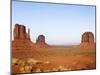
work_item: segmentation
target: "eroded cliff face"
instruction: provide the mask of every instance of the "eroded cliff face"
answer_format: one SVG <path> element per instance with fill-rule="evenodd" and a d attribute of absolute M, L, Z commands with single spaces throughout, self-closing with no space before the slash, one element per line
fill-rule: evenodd
<path fill-rule="evenodd" d="M 95 48 L 94 35 L 92 32 L 84 32 L 82 35 L 81 42 L 81 46 L 84 48 Z"/>
<path fill-rule="evenodd" d="M 45 36 L 43 35 L 39 35 L 37 39 L 36 40 L 36 45 L 39 47 L 43 47 L 41 48 L 46 47 L 48 46 L 46 42 L 45 41 Z"/>
<path fill-rule="evenodd" d="M 15 23 L 14 32 L 14 40 L 30 40 L 30 30 L 28 28 L 28 34 L 26 31 L 26 27 L 24 25 L 16 24 Z"/>
<path fill-rule="evenodd" d="M 35 49 L 35 45 L 31 40 L 30 35 L 30 31 L 28 28 L 28 34 L 26 31 L 26 27 L 24 25 L 16 24 L 15 25 L 13 33 L 14 31 L 14 40 L 12 42 L 12 50 L 13 54 L 12 52 L 13 57 L 15 57 L 19 56 L 19 57 L 23 54 L 24 56 L 25 53 L 28 54 L 27 52 L 31 52 Z"/>

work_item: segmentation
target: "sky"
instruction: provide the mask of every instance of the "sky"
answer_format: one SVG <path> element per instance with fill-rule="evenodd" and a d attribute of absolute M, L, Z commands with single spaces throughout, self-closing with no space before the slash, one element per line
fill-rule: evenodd
<path fill-rule="evenodd" d="M 95 34 L 95 6 L 84 5 L 80 5 L 64 4 L 45 3 L 29 2 L 12 1 L 12 30 L 17 22 L 19 24 L 25 25 L 27 29 L 30 28 L 32 42 L 36 42 L 36 37 L 37 39 L 38 35 L 44 35 L 46 39 L 46 42 L 51 45 L 72 45 L 79 44 L 81 41 L 81 35 L 85 32 L 90 31 L 88 32 L 93 32 L 94 36 Z M 12 34 L 13 36 L 13 31 Z"/>

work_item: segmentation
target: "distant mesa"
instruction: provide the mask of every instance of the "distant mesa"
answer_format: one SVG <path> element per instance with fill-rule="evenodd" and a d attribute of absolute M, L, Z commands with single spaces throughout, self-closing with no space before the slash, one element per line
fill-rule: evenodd
<path fill-rule="evenodd" d="M 84 32 L 81 39 L 81 46 L 85 48 L 95 48 L 94 35 L 92 32 Z"/>
<path fill-rule="evenodd" d="M 36 40 L 36 45 L 38 45 L 40 47 L 47 47 L 48 46 L 46 42 L 45 41 L 45 36 L 43 35 L 39 35 L 37 39 Z"/>

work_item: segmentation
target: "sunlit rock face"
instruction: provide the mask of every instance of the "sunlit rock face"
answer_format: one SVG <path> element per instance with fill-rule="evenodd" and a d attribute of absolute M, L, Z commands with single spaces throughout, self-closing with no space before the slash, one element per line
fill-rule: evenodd
<path fill-rule="evenodd" d="M 92 32 L 86 32 L 82 34 L 81 42 L 81 46 L 85 48 L 95 48 L 94 35 Z"/>
<path fill-rule="evenodd" d="M 26 27 L 24 25 L 16 24 L 15 23 L 14 32 L 14 40 L 30 40 L 30 30 L 28 28 L 28 34 L 26 31 Z"/>
<path fill-rule="evenodd" d="M 25 55 L 28 56 L 28 52 L 32 52 L 35 48 L 35 44 L 31 41 L 30 35 L 30 31 L 29 28 L 27 33 L 26 31 L 26 27 L 23 25 L 17 24 L 16 23 L 13 31 L 14 35 L 12 36 L 14 36 L 14 40 L 12 42 L 12 50 L 13 54 L 12 52 L 14 58 L 15 57 L 24 57 Z"/>

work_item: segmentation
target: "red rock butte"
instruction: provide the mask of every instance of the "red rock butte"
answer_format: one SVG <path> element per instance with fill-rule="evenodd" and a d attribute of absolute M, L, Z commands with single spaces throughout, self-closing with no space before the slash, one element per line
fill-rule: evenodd
<path fill-rule="evenodd" d="M 28 34 L 26 31 L 26 27 L 23 25 L 15 24 L 14 33 L 14 40 L 30 40 L 30 30 L 28 28 Z"/>
<path fill-rule="evenodd" d="M 84 32 L 81 39 L 81 46 L 84 48 L 95 48 L 94 36 L 92 32 Z"/>
<path fill-rule="evenodd" d="M 28 28 L 28 34 L 26 31 L 26 27 L 24 25 L 16 24 L 15 23 L 14 32 L 14 40 L 12 42 L 12 50 L 13 54 L 12 52 L 13 57 L 20 56 L 21 53 L 23 53 L 23 54 L 28 52 L 32 52 L 35 48 L 35 44 L 31 41 L 30 35 L 30 31 Z"/>
<path fill-rule="evenodd" d="M 39 35 L 37 39 L 36 40 L 36 45 L 38 45 L 38 47 L 43 47 L 41 48 L 46 47 L 48 46 L 46 42 L 45 41 L 45 36 L 43 35 Z"/>
<path fill-rule="evenodd" d="M 26 27 L 24 25 L 16 24 L 15 25 L 13 33 L 14 31 L 13 36 L 14 34 L 14 40 L 12 42 L 12 50 L 13 54 L 12 52 L 13 57 L 19 56 L 20 57 L 23 53 L 23 57 L 24 55 L 28 55 L 30 52 L 32 55 L 33 51 L 38 50 L 40 49 L 38 48 L 44 48 L 48 47 L 47 43 L 45 41 L 45 36 L 43 35 L 39 35 L 36 41 L 36 43 L 34 43 L 31 41 L 30 34 L 30 29 L 28 29 L 28 34 L 26 31 Z"/>

